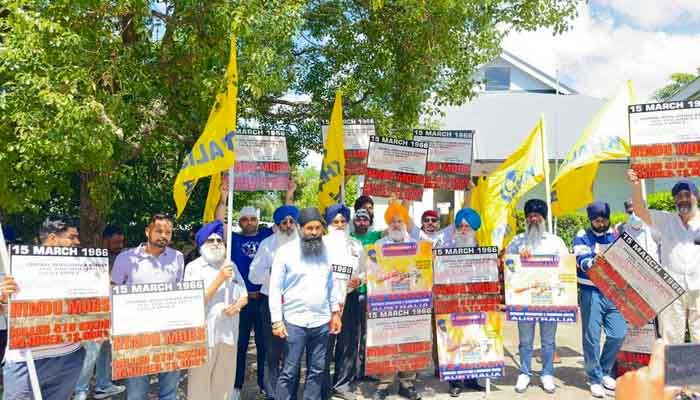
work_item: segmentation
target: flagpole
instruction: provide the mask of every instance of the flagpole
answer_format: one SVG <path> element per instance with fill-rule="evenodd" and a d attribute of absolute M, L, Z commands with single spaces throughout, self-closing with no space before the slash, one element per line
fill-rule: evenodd
<path fill-rule="evenodd" d="M 227 206 L 227 215 L 226 219 L 228 227 L 226 234 L 226 246 L 227 260 L 231 260 L 232 252 L 232 241 L 233 225 L 232 223 L 233 219 L 232 215 L 233 201 L 234 169 L 233 165 L 229 167 L 228 174 L 228 183 Z"/>
<path fill-rule="evenodd" d="M 545 132 L 546 134 L 544 115 L 541 115 L 540 119 L 542 132 L 541 137 L 542 151 L 543 167 L 545 178 L 545 197 L 548 209 L 547 216 L 547 224 L 548 232 L 552 233 L 553 231 L 552 217 L 551 206 L 551 190 L 550 186 L 549 165 L 549 161 L 547 156 L 546 145 Z"/>

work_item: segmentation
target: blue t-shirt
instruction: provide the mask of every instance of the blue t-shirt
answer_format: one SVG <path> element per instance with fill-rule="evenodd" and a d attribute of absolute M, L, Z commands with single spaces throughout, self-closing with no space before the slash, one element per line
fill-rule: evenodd
<path fill-rule="evenodd" d="M 245 282 L 248 292 L 259 292 L 262 286 L 251 283 L 248 277 L 250 265 L 257 252 L 261 242 L 265 239 L 273 234 L 272 228 L 262 228 L 253 236 L 245 236 L 239 233 L 233 233 L 232 242 L 233 242 L 232 255 L 232 260 L 236 265 Z"/>

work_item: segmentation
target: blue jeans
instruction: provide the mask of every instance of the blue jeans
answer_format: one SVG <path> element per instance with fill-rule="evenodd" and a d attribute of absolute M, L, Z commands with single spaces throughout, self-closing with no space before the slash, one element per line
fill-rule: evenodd
<path fill-rule="evenodd" d="M 103 342 L 84 342 L 83 345 L 86 351 L 86 354 L 81 373 L 75 388 L 75 392 L 89 392 L 90 381 L 94 371 L 96 375 L 96 391 L 106 391 L 112 386 L 111 375 L 111 346 L 108 340 Z"/>
<path fill-rule="evenodd" d="M 557 323 L 551 322 L 539 321 L 542 362 L 542 369 L 541 376 L 553 376 L 554 371 L 553 362 L 556 345 L 555 342 Z M 532 375 L 531 367 L 531 363 L 536 322 L 529 322 L 523 321 L 518 323 L 519 339 L 520 373 L 530 376 Z"/>
<path fill-rule="evenodd" d="M 41 392 L 44 400 L 67 400 L 71 397 L 82 367 L 86 351 L 82 348 L 64 356 L 44 358 L 35 361 L 35 365 Z M 26 362 L 7 362 L 3 368 L 4 388 L 3 400 L 29 400 L 34 399 Z"/>
<path fill-rule="evenodd" d="M 591 384 L 600 384 L 603 377 L 610 374 L 615 362 L 616 356 L 622 345 L 627 331 L 627 324 L 624 318 L 611 301 L 604 296 L 598 289 L 585 286 L 580 286 L 579 301 L 582 317 L 582 329 L 584 360 L 584 368 Z M 600 344 L 601 328 L 605 330 L 606 340 L 601 354 Z"/>
<path fill-rule="evenodd" d="M 317 400 L 322 399 L 322 392 L 325 375 L 324 371 L 329 340 L 329 327 L 327 323 L 314 328 L 305 328 L 286 323 L 287 335 L 284 351 L 284 363 L 276 388 L 275 400 L 293 400 L 295 390 L 298 386 L 300 365 L 302 357 L 306 351 L 307 363 L 307 373 L 303 396 L 303 400 Z"/>
<path fill-rule="evenodd" d="M 264 390 L 265 386 L 264 375 L 264 368 L 266 356 L 266 349 L 264 337 L 265 331 L 263 315 L 267 310 L 267 296 L 262 295 L 257 299 L 248 298 L 248 304 L 240 311 L 238 341 L 236 374 L 234 387 L 238 389 L 242 389 L 245 378 L 247 354 L 249 344 L 251 328 L 255 333 L 254 340 L 255 340 L 257 364 L 257 382 L 260 389 Z"/>
<path fill-rule="evenodd" d="M 171 372 L 158 373 L 159 395 L 159 400 L 176 400 L 177 396 L 177 391 L 180 375 L 180 371 L 175 371 Z M 127 383 L 127 400 L 147 400 L 148 398 L 150 375 L 128 378 Z"/>

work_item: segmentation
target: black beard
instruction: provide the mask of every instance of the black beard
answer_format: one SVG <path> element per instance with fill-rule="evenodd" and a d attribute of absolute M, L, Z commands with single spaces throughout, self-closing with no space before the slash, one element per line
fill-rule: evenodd
<path fill-rule="evenodd" d="M 302 255 L 307 257 L 310 256 L 318 256 L 322 254 L 323 249 L 323 245 L 322 238 L 314 236 L 306 237 L 308 236 L 303 236 L 300 242 L 301 247 Z"/>
<path fill-rule="evenodd" d="M 601 228 L 596 228 L 595 226 L 591 226 L 592 230 L 597 233 L 601 234 L 607 232 L 610 227 L 610 224 L 607 224 L 607 225 Z"/>

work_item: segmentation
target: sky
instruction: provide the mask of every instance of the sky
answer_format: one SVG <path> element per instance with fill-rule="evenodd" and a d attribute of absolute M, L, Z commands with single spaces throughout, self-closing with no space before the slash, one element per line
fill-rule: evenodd
<path fill-rule="evenodd" d="M 640 103 L 648 100 L 655 90 L 667 84 L 670 74 L 677 72 L 695 72 L 700 65 L 700 0 L 591 0 L 578 6 L 578 15 L 572 23 L 571 30 L 555 37 L 550 30 L 543 29 L 533 32 L 520 32 L 510 34 L 503 43 L 504 48 L 536 67 L 554 76 L 558 69 L 561 80 L 582 94 L 604 98 L 610 97 L 627 80 L 632 80 Z"/>

